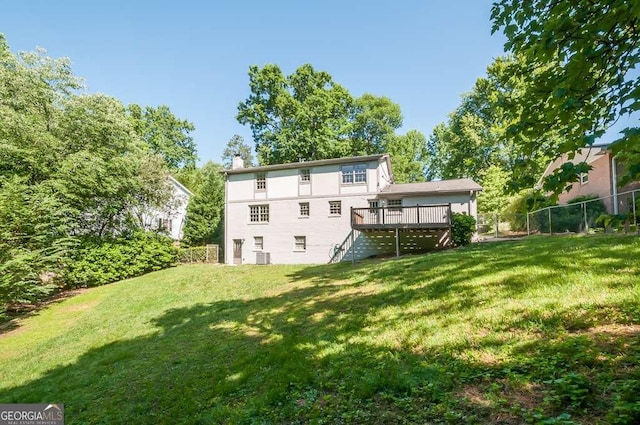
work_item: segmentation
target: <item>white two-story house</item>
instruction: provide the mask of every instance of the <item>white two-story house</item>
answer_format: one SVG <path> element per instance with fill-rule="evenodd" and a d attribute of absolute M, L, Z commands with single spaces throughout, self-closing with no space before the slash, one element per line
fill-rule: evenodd
<path fill-rule="evenodd" d="M 171 192 L 171 196 L 166 205 L 162 208 L 153 208 L 141 214 L 141 220 L 145 229 L 150 230 L 160 230 L 164 232 L 173 239 L 179 242 L 183 237 L 183 230 L 186 220 L 186 209 L 191 196 L 194 194 L 172 176 L 168 176 L 167 183 Z"/>
<path fill-rule="evenodd" d="M 443 247 L 449 245 L 451 212 L 459 212 L 477 216 L 476 195 L 482 188 L 470 179 L 404 184 L 394 184 L 390 156 L 384 154 L 244 168 L 240 158 L 236 156 L 233 169 L 225 171 L 225 256 L 227 264 L 306 264 L 345 260 L 356 260 L 378 255 L 399 255 L 403 253 Z"/>

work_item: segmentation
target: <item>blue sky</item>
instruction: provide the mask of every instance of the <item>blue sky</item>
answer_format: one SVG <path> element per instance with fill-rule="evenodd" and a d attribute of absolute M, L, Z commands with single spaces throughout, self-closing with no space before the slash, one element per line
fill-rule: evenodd
<path fill-rule="evenodd" d="M 234 133 L 251 142 L 251 130 L 235 121 L 237 105 L 249 95 L 247 71 L 250 65 L 278 64 L 287 75 L 304 63 L 311 63 L 316 69 L 327 71 L 355 97 L 367 92 L 388 97 L 401 106 L 404 117 L 402 132 L 415 128 L 427 136 L 458 104 L 462 93 L 469 91 L 495 57 L 502 55 L 504 39 L 501 34 L 491 35 L 490 11 L 492 0 L 426 1 L 187 1 L 40 1 L 5 1 L 0 14 L 0 32 L 4 33 L 13 51 L 32 50 L 37 46 L 45 47 L 51 57 L 70 57 L 75 74 L 84 78 L 89 91 L 105 93 L 128 103 L 153 106 L 165 104 L 178 116 L 194 123 L 197 129 L 193 134 L 201 161 L 220 161 L 222 150 Z"/>

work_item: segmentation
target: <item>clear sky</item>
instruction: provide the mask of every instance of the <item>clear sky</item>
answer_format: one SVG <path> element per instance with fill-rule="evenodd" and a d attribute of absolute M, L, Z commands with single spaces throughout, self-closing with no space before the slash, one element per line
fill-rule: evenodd
<path fill-rule="evenodd" d="M 99 1 L 5 0 L 0 8 L 0 27 L 13 51 L 32 50 L 37 46 L 44 47 L 52 57 L 70 57 L 75 74 L 84 78 L 89 92 L 100 92 L 116 97 L 126 104 L 135 103 L 145 106 L 168 105 L 174 114 L 195 124 L 194 136 L 201 162 L 211 160 L 219 162 L 225 145 L 235 133 L 252 142 L 250 129 L 236 122 L 237 105 L 249 96 L 248 69 L 250 65 L 278 64 L 287 75 L 304 63 L 310 63 L 318 70 L 327 71 L 355 97 L 366 92 L 388 97 L 401 106 L 404 118 L 402 132 L 415 128 L 427 136 L 459 103 L 461 94 L 470 90 L 495 57 L 502 55 L 504 39 L 501 34 L 491 35 L 490 11 L 492 0 L 324 1 L 197 1 L 129 0 Z"/>

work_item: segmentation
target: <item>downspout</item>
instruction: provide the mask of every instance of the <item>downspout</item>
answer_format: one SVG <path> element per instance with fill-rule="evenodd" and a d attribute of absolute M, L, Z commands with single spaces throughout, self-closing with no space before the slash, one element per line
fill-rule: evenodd
<path fill-rule="evenodd" d="M 229 264 L 229 253 L 232 252 L 227 245 L 229 240 L 228 237 L 228 173 L 225 172 L 224 175 L 225 179 L 224 206 L 224 237 L 223 242 L 225 258 L 225 264 Z M 233 249 L 233 247 L 230 248 Z"/>
<path fill-rule="evenodd" d="M 618 191 L 617 187 L 618 183 L 617 178 L 617 168 L 616 161 L 613 155 L 611 161 L 612 178 L 612 182 L 613 188 L 612 186 L 613 200 L 613 214 L 616 215 L 618 214 Z"/>

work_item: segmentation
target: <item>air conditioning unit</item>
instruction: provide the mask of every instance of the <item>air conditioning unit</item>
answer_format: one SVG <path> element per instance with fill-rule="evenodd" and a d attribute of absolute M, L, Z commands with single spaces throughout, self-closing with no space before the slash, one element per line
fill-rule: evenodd
<path fill-rule="evenodd" d="M 265 265 L 270 264 L 270 253 L 268 252 L 257 252 L 256 255 L 256 264 L 261 265 Z"/>

